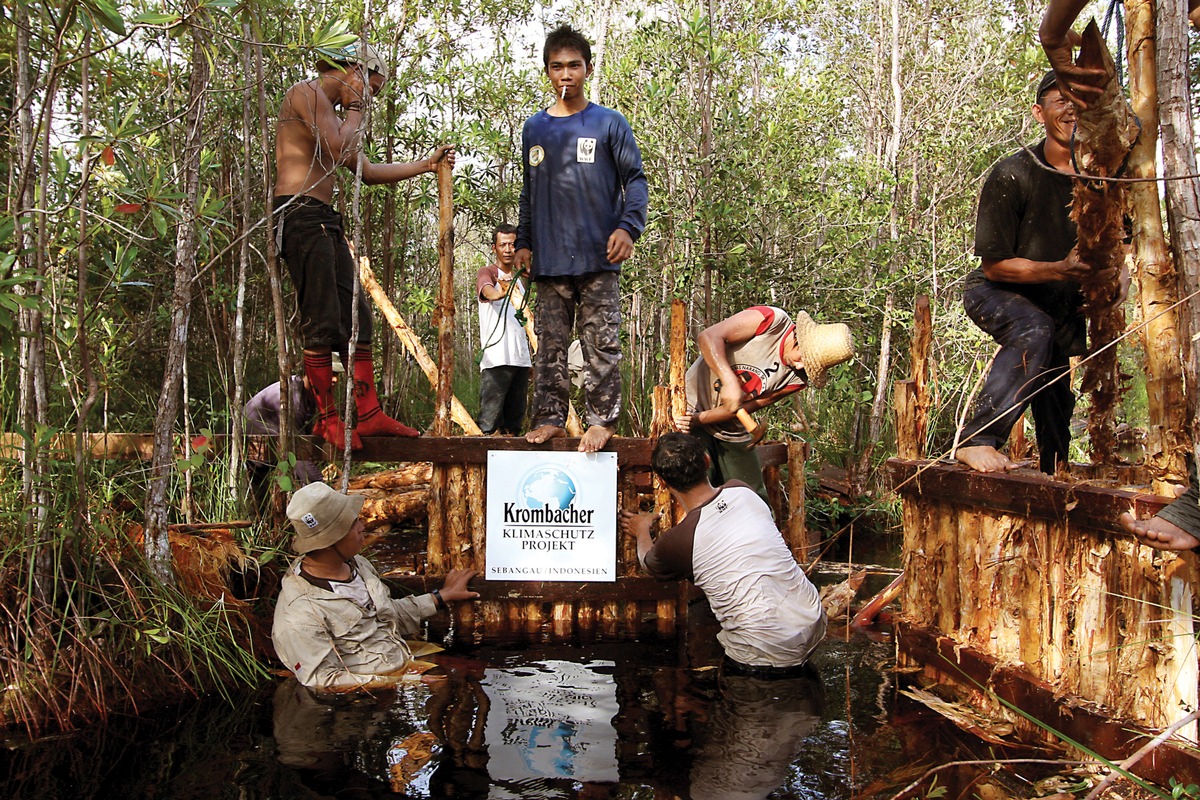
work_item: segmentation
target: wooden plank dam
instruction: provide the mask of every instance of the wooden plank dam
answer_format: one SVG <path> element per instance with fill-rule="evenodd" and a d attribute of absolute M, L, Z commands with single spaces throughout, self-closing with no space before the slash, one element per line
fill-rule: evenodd
<path fill-rule="evenodd" d="M 1196 556 L 1159 552 L 1140 545 L 1116 526 L 1119 513 L 1133 509 L 1140 518 L 1160 509 L 1166 498 L 1086 483 L 1066 483 L 1035 473 L 977 473 L 956 465 L 920 460 L 890 459 L 887 469 L 903 504 L 905 582 L 901 598 L 903 613 L 897 624 L 901 665 L 918 668 L 924 678 L 949 687 L 968 704 L 1011 723 L 1022 739 L 1044 742 L 1059 741 L 1051 729 L 1115 761 L 1128 757 L 1157 732 L 1189 714 L 1200 703 L 1195 621 Z M 1166 743 L 1142 760 L 1132 771 L 1165 785 L 1169 778 L 1200 775 L 1198 750 Z M 1195 723 L 1179 732 L 1194 745 Z"/>

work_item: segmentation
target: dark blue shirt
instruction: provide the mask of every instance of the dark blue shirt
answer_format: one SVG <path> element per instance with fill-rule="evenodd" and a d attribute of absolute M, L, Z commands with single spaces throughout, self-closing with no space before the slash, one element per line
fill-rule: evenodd
<path fill-rule="evenodd" d="M 526 120 L 523 130 L 523 178 L 516 249 L 527 248 L 532 252 L 534 278 L 581 275 L 602 271 L 619 271 L 620 265 L 607 262 L 607 241 L 614 231 L 623 227 L 636 242 L 645 228 L 648 188 L 640 153 L 628 122 L 619 112 L 591 103 L 581 111 L 568 117 L 553 117 L 544 110 Z"/>

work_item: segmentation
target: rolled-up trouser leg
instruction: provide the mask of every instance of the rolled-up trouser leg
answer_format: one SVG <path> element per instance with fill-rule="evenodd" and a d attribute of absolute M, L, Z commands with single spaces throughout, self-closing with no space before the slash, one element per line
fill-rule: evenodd
<path fill-rule="evenodd" d="M 987 445 L 996 448 L 1003 446 L 1012 427 L 1028 405 L 1031 397 L 1047 381 L 1046 369 L 1051 363 L 1055 327 L 1051 317 L 1022 295 L 986 284 L 968 290 L 964 296 L 964 306 L 971 319 L 996 340 L 1000 348 L 978 397 L 973 415 L 964 427 L 960 447 Z"/>

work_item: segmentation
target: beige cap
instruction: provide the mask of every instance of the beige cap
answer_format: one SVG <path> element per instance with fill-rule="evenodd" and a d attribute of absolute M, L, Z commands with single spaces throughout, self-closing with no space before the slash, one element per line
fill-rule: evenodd
<path fill-rule="evenodd" d="M 853 358 L 854 352 L 850 328 L 845 323 L 816 324 L 806 312 L 797 312 L 795 320 L 795 339 L 808 380 L 813 387 L 822 388 L 828 380 L 828 370 L 832 367 Z"/>
<path fill-rule="evenodd" d="M 361 496 L 352 496 L 341 494 L 322 481 L 306 485 L 297 491 L 288 505 L 287 514 L 296 532 L 292 544 L 294 551 L 303 554 L 334 545 L 348 534 L 361 509 L 365 499 Z"/>
<path fill-rule="evenodd" d="M 358 63 L 369 71 L 379 73 L 386 81 L 389 76 L 389 71 L 379 52 L 370 44 L 360 40 L 344 48 L 345 52 L 350 63 Z"/>

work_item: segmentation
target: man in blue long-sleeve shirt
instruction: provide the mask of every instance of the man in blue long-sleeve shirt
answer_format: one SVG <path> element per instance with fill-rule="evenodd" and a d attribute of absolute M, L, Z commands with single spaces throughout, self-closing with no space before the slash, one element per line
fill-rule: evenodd
<path fill-rule="evenodd" d="M 564 24 L 547 36 L 543 53 L 545 70 L 557 97 L 553 106 L 530 117 L 523 127 L 523 183 L 516 248 L 518 268 L 529 268 L 538 289 L 536 322 L 539 345 L 534 367 L 533 428 L 525 438 L 534 445 L 565 434 L 570 385 L 566 354 L 577 318 L 584 360 L 584 387 L 588 428 L 579 445 L 580 452 L 600 451 L 614 432 L 621 406 L 618 279 L 621 263 L 632 255 L 634 243 L 645 228 L 648 188 L 639 151 L 631 129 L 621 113 L 589 102 L 583 87 L 593 68 L 590 45 L 581 34 Z"/>

